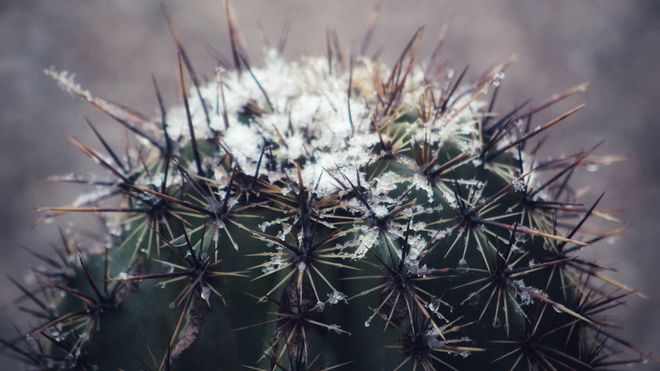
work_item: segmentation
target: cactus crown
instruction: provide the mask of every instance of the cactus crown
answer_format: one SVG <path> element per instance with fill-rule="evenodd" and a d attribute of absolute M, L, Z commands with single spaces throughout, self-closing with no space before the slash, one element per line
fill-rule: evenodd
<path fill-rule="evenodd" d="M 531 119 L 543 109 L 586 88 L 582 84 L 531 108 L 520 106 L 505 114 L 495 113 L 495 99 L 507 63 L 493 67 L 472 83 L 465 83 L 466 70 L 457 75 L 432 61 L 420 63 L 417 57 L 418 31 L 392 68 L 364 57 L 345 62 L 338 47 L 329 44 L 327 57 L 285 61 L 273 50 L 260 68 L 252 68 L 239 45 L 235 26 L 230 23 L 235 71 L 218 70 L 216 77 L 204 82 L 196 75 L 174 29 L 170 25 L 179 50 L 179 74 L 183 104 L 167 109 L 154 79 L 158 112 L 153 120 L 92 94 L 76 84 L 67 72 L 45 71 L 67 90 L 98 108 L 135 135 L 135 144 L 123 155 L 113 149 L 90 123 L 107 155 L 73 139 L 73 144 L 102 167 L 109 178 L 74 174 L 53 179 L 93 185 L 98 191 L 81 196 L 71 207 L 45 209 L 49 217 L 72 212 L 88 212 L 100 217 L 107 234 L 103 240 L 82 245 L 63 232 L 63 247 L 55 258 L 42 256 L 49 269 L 35 272 L 42 285 L 35 291 L 17 284 L 36 305 L 32 311 L 44 322 L 29 331 L 27 342 L 4 342 L 9 350 L 40 370 L 130 370 L 253 369 L 257 370 L 404 369 L 599 369 L 640 360 L 619 356 L 615 349 L 634 347 L 610 334 L 600 314 L 635 292 L 603 275 L 599 266 L 574 255 L 578 250 L 617 232 L 597 233 L 581 229 L 588 217 L 612 218 L 593 204 L 583 205 L 567 182 L 577 167 L 609 160 L 588 157 L 595 148 L 551 160 L 538 159 L 535 138 L 579 110 L 581 105 L 537 127 Z M 186 69 L 193 89 L 188 90 Z"/>

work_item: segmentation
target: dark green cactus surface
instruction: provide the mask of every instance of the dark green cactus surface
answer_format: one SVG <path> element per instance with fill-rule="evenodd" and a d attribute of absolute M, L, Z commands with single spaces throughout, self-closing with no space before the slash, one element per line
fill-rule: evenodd
<path fill-rule="evenodd" d="M 66 89 L 106 113 L 134 135 L 127 150 L 112 148 L 92 125 L 104 154 L 74 139 L 73 144 L 102 167 L 100 175 L 72 174 L 55 179 L 96 187 L 67 207 L 44 209 L 48 218 L 68 213 L 89 213 L 103 221 L 104 237 L 91 241 L 62 231 L 63 246 L 52 256 L 41 256 L 47 267 L 35 271 L 38 290 L 18 285 L 35 304 L 30 310 L 39 321 L 21 341 L 3 341 L 6 348 L 36 369 L 53 370 L 442 370 L 599 370 L 639 360 L 637 355 L 623 356 L 616 351 L 633 347 L 610 333 L 601 313 L 635 292 L 603 275 L 601 267 L 576 255 L 581 248 L 614 235 L 582 228 L 589 217 L 613 219 L 593 202 L 582 203 L 567 181 L 577 168 L 609 160 L 589 157 L 593 149 L 545 160 L 537 156 L 541 134 L 579 110 L 579 106 L 558 117 L 536 124 L 532 121 L 543 109 L 584 89 L 582 84 L 537 105 L 521 106 L 505 114 L 494 108 L 505 65 L 498 65 L 469 84 L 466 76 L 417 57 L 417 34 L 393 67 L 360 57 L 348 64 L 332 46 L 328 58 L 309 58 L 289 63 L 271 51 L 262 65 L 251 67 L 238 49 L 234 54 L 235 71 L 219 70 L 215 78 L 203 80 L 196 75 L 180 43 L 179 74 L 182 104 L 167 108 L 154 80 L 157 114 L 150 119 L 86 92 L 66 72 L 46 71 Z"/>

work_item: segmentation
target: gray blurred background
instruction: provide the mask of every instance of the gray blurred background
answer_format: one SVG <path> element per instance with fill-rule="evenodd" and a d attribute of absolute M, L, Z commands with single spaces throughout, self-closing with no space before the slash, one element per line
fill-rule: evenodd
<path fill-rule="evenodd" d="M 618 269 L 614 276 L 651 296 L 651 300 L 631 299 L 628 305 L 611 314 L 623 326 L 619 332 L 648 352 L 660 350 L 660 245 L 658 241 L 660 208 L 660 1 L 588 0 L 417 0 L 401 1 L 383 1 L 381 18 L 373 39 L 372 50 L 382 46 L 384 59 L 391 62 L 420 24 L 426 26 L 424 44 L 428 50 L 444 23 L 451 26 L 443 57 L 458 70 L 469 63 L 472 78 L 492 64 L 516 53 L 520 60 L 508 71 L 500 96 L 500 109 L 510 108 L 531 96 L 536 102 L 585 80 L 593 81 L 588 93 L 550 110 L 540 119 L 548 118 L 584 100 L 587 108 L 553 131 L 546 153 L 575 151 L 606 140 L 597 154 L 624 154 L 630 159 L 590 173 L 585 171 L 574 179 L 578 186 L 591 185 L 590 201 L 606 189 L 604 208 L 617 209 L 630 228 L 613 242 L 590 247 L 585 254 Z M 89 161 L 66 141 L 69 134 L 89 143 L 96 143 L 82 120 L 87 115 L 110 137 L 119 140 L 123 134 L 115 124 L 62 91 L 41 72 L 50 65 L 75 72 L 80 83 L 98 95 L 114 99 L 147 114 L 154 113 L 155 101 L 149 74 L 157 75 L 169 103 L 175 103 L 175 52 L 157 1 L 137 0 L 92 1 L 86 0 L 0 0 L 0 229 L 0 331 L 9 335 L 12 321 L 22 321 L 9 304 L 19 293 L 3 276 L 7 275 L 23 280 L 25 269 L 36 261 L 18 246 L 24 245 L 44 252 L 57 233 L 54 224 L 30 229 L 37 216 L 34 207 L 62 205 L 73 200 L 81 188 L 44 182 L 43 176 L 95 168 Z M 358 49 L 371 9 L 372 1 L 272 0 L 234 0 L 234 7 L 253 62 L 259 60 L 264 42 L 260 28 L 275 43 L 285 23 L 292 24 L 285 56 L 323 53 L 325 27 L 335 28 L 345 49 Z M 215 63 L 204 47 L 206 41 L 229 57 L 228 37 L 222 1 L 215 0 L 166 1 L 199 72 L 210 74 Z M 0 370 L 22 369 L 0 357 Z M 634 369 L 656 369 L 656 363 Z"/>

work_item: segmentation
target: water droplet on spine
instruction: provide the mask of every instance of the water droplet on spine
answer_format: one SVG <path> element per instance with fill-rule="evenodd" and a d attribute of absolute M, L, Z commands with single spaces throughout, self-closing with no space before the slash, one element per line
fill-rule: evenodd
<path fill-rule="evenodd" d="M 315 311 L 319 312 L 323 312 L 324 311 L 325 303 L 321 301 L 318 301 L 312 310 Z"/>
<path fill-rule="evenodd" d="M 210 300 L 210 295 L 211 291 L 209 287 L 205 286 L 204 286 L 201 291 L 201 293 L 200 295 L 202 299 L 206 301 L 208 305 L 210 305 L 209 298 Z"/>
<path fill-rule="evenodd" d="M 468 272 L 470 268 L 469 267 L 465 258 L 461 258 L 458 263 L 456 267 L 456 272 L 462 274 Z"/>
<path fill-rule="evenodd" d="M 440 300 L 436 298 L 434 298 L 428 305 L 429 310 L 434 313 L 437 312 L 440 306 Z"/>
<path fill-rule="evenodd" d="M 480 300 L 480 294 L 478 293 L 472 293 L 468 298 L 468 302 L 467 300 L 468 305 L 474 306 L 479 304 Z"/>
<path fill-rule="evenodd" d="M 369 327 L 371 324 L 371 322 L 373 319 L 378 313 L 378 311 L 374 309 L 370 308 L 374 312 L 368 318 L 365 322 L 364 325 L 365 327 Z"/>

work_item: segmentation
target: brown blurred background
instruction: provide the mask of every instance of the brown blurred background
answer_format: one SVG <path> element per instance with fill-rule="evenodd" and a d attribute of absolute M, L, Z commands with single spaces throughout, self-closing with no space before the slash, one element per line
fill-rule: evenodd
<path fill-rule="evenodd" d="M 382 46 L 384 59 L 392 61 L 419 25 L 426 25 L 424 45 L 430 47 L 444 23 L 451 26 L 443 57 L 458 70 L 469 63 L 472 78 L 490 65 L 516 53 L 520 61 L 508 71 L 501 94 L 500 107 L 505 110 L 530 97 L 538 101 L 585 80 L 593 81 L 588 93 L 546 113 L 546 119 L 582 100 L 588 107 L 553 131 L 546 153 L 562 153 L 586 148 L 602 140 L 606 141 L 597 154 L 611 153 L 628 155 L 628 161 L 601 168 L 597 173 L 584 172 L 575 178 L 577 186 L 592 185 L 589 201 L 606 189 L 604 208 L 617 209 L 631 227 L 613 242 L 590 247 L 584 253 L 618 269 L 615 277 L 649 294 L 651 300 L 631 299 L 628 306 L 611 313 L 622 325 L 621 333 L 647 351 L 658 351 L 660 343 L 660 242 L 660 165 L 660 1 L 588 0 L 411 0 L 405 1 L 387 0 L 382 3 L 382 15 L 372 43 L 373 49 Z M 62 205 L 74 199 L 81 188 L 47 183 L 39 178 L 49 175 L 95 168 L 67 142 L 66 135 L 74 135 L 89 143 L 95 143 L 82 118 L 91 117 L 109 137 L 122 138 L 119 128 L 87 106 L 63 92 L 41 72 L 50 65 L 75 72 L 80 83 L 97 94 L 122 102 L 144 113 L 154 113 L 155 100 L 149 75 L 154 72 L 165 91 L 169 103 L 175 103 L 175 51 L 156 1 L 116 0 L 112 1 L 66 0 L 0 0 L 0 229 L 0 290 L 0 329 L 4 337 L 11 334 L 11 321 L 24 322 L 8 304 L 19 292 L 3 277 L 7 274 L 22 280 L 25 270 L 36 261 L 18 246 L 25 245 L 43 252 L 55 238 L 56 226 L 44 225 L 30 229 L 37 215 L 34 207 Z M 334 27 L 346 49 L 358 49 L 372 5 L 372 1 L 272 0 L 234 0 L 234 7 L 252 59 L 258 61 L 264 43 L 260 29 L 275 43 L 285 22 L 292 24 L 285 56 L 323 53 L 325 27 Z M 221 0 L 166 1 L 199 72 L 211 73 L 214 62 L 203 45 L 206 41 L 229 56 L 226 22 Z M 22 369 L 5 358 L 0 358 L 0 370 Z M 649 364 L 634 369 L 654 370 L 658 364 Z"/>

